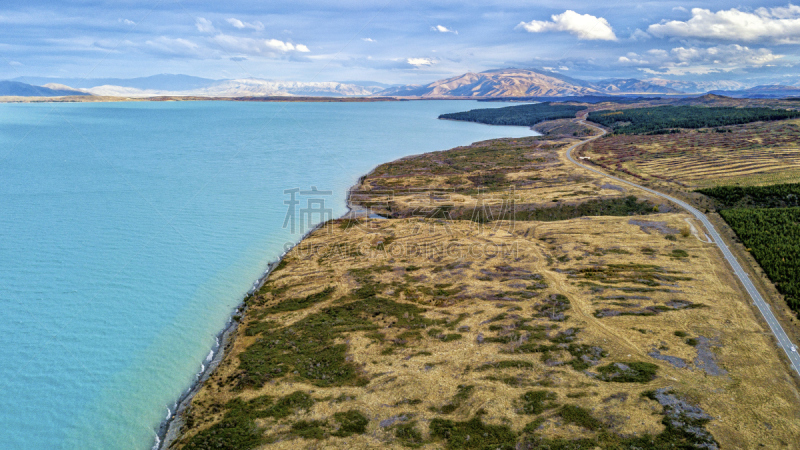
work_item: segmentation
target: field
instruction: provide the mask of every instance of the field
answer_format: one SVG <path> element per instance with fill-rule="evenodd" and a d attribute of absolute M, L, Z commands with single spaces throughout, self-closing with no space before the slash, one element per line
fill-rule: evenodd
<path fill-rule="evenodd" d="M 546 137 L 538 139 L 500 140 L 407 159 L 381 166 L 362 182 L 351 201 L 394 216 L 390 219 L 349 219 L 332 221 L 289 252 L 261 289 L 249 299 L 232 347 L 219 367 L 192 402 L 178 447 L 190 449 L 223 448 L 756 448 L 778 448 L 794 446 L 800 431 L 800 393 L 715 247 L 692 234 L 683 213 L 658 208 L 658 202 L 643 193 L 620 189 L 564 163 L 565 143 Z M 619 211 L 620 216 L 572 216 L 564 211 L 606 199 L 618 206 L 630 197 L 655 206 L 648 211 Z M 492 215 L 521 189 L 519 203 L 533 211 L 562 206 L 554 220 L 509 220 Z M 457 220 L 448 215 L 462 203 L 481 201 L 485 190 L 492 190 L 487 216 Z M 448 185 L 452 196 L 440 195 Z"/>
<path fill-rule="evenodd" d="M 800 120 L 787 120 L 772 122 L 730 126 L 711 129 L 687 130 L 674 134 L 652 135 L 617 135 L 601 138 L 584 147 L 579 155 L 590 157 L 592 162 L 611 173 L 623 174 L 640 181 L 658 184 L 666 184 L 689 189 L 705 188 L 721 185 L 762 185 L 793 182 L 800 178 L 800 148 L 797 143 L 800 138 Z"/>

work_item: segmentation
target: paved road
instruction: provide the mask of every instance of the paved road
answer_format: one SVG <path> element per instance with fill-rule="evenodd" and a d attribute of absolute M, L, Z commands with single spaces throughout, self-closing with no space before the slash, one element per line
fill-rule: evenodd
<path fill-rule="evenodd" d="M 576 144 L 569 148 L 566 153 L 567 158 L 573 163 L 581 167 L 621 183 L 632 186 L 668 200 L 684 208 L 702 222 L 708 232 L 711 239 L 720 249 L 736 275 L 740 280 L 764 318 L 780 346 L 786 353 L 794 370 L 800 375 L 800 354 L 796 351 L 792 351 L 793 344 L 775 317 L 770 308 L 751 281 L 748 276 L 727 246 L 705 214 L 683 201 L 659 192 L 605 173 L 595 168 L 582 164 L 574 159 L 571 154 L 572 150 L 585 143 L 599 138 L 602 134 Z M 581 120 L 580 123 L 601 130 L 605 134 L 604 130 Z"/>

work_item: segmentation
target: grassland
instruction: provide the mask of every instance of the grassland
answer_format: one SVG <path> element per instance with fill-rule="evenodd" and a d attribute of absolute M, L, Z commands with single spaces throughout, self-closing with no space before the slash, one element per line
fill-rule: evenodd
<path fill-rule="evenodd" d="M 258 292 L 245 300 L 247 307 L 227 356 L 192 401 L 177 448 L 717 448 L 792 447 L 800 433 L 800 395 L 767 335 L 736 285 L 717 249 L 684 231 L 687 217 L 643 193 L 620 188 L 566 163 L 563 152 L 573 138 L 561 136 L 499 140 L 405 159 L 378 167 L 353 191 L 352 202 L 384 213 L 393 218 L 333 220 L 292 249 Z M 605 200 L 622 205 L 629 197 L 652 206 L 646 210 L 623 208 L 615 215 L 585 215 L 578 205 Z M 549 220 L 509 220 L 508 204 L 535 212 L 571 204 L 573 212 Z M 479 209 L 483 216 L 466 216 Z"/>
<path fill-rule="evenodd" d="M 749 208 L 772 208 L 797 206 L 797 181 L 800 177 L 800 148 L 797 144 L 800 133 L 800 120 L 788 119 L 691 129 L 683 128 L 668 128 L 669 134 L 645 135 L 616 135 L 603 137 L 582 148 L 579 154 L 605 171 L 678 196 L 693 203 L 702 210 L 717 210 L 735 207 L 747 209 L 720 211 L 722 216 L 745 245 L 741 250 L 752 253 L 751 266 L 761 268 L 775 287 L 763 286 L 769 291 L 773 307 L 782 310 L 784 301 L 794 311 L 783 314 L 783 323 L 795 337 L 798 306 L 796 282 L 798 276 L 793 254 L 796 246 L 791 211 L 754 211 Z M 770 108 L 797 108 L 784 101 L 761 101 L 754 110 L 740 106 L 757 106 L 752 102 L 706 96 L 705 102 L 709 112 L 706 123 L 701 120 L 691 124 L 691 115 L 656 122 L 652 127 L 672 125 L 703 126 L 721 118 L 712 112 L 732 111 L 737 113 L 723 121 L 742 122 L 758 117 Z M 628 115 L 641 121 L 652 111 L 674 111 L 674 107 L 651 108 L 645 106 L 631 111 L 596 111 L 588 114 L 619 130 L 646 131 L 632 122 L 615 122 L 613 117 L 625 119 Z"/>
<path fill-rule="evenodd" d="M 592 162 L 610 173 L 629 177 L 640 182 L 655 184 L 666 184 L 689 190 L 724 185 L 764 185 L 796 181 L 800 176 L 800 149 L 797 144 L 800 134 L 800 120 L 786 120 L 782 121 L 690 130 L 682 130 L 678 133 L 658 135 L 615 135 L 599 139 L 581 149 L 580 156 L 590 157 Z"/>
<path fill-rule="evenodd" d="M 351 201 L 384 216 L 394 218 L 420 217 L 467 220 L 482 222 L 501 218 L 521 220 L 561 220 L 588 215 L 617 215 L 646 214 L 661 210 L 665 211 L 670 208 L 661 202 L 631 194 L 626 188 L 608 183 L 605 179 L 575 167 L 560 155 L 566 148 L 591 133 L 591 129 L 573 123 L 549 122 L 544 136 L 513 139 L 502 139 L 479 143 L 442 152 L 434 152 L 410 157 L 379 166 L 351 190 Z"/>

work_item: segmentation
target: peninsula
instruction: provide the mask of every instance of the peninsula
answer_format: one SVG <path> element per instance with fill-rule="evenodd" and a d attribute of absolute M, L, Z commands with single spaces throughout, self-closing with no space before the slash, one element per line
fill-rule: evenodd
<path fill-rule="evenodd" d="M 222 361 L 170 425 L 180 434 L 163 446 L 183 449 L 318 448 L 740 448 L 792 446 L 800 432 L 800 395 L 797 372 L 725 258 L 705 224 L 680 206 L 684 201 L 704 210 L 750 272 L 791 340 L 798 341 L 794 284 L 768 282 L 796 264 L 767 258 L 775 252 L 747 226 L 748 217 L 768 214 L 791 221 L 793 187 L 764 188 L 764 175 L 779 180 L 796 171 L 797 149 L 791 141 L 800 131 L 796 109 L 776 101 L 763 111 L 720 96 L 658 103 L 540 104 L 471 112 L 442 118 L 535 126 L 543 136 L 495 140 L 406 158 L 377 167 L 351 189 L 349 204 L 372 214 L 355 214 L 323 224 L 283 257 L 260 288 L 246 299 Z M 775 150 L 770 162 L 716 172 L 720 163 L 751 155 L 748 145 L 729 149 L 746 136 Z M 665 117 L 661 128 L 641 127 L 638 117 L 657 113 Z M 719 186 L 737 183 L 752 186 L 743 200 Z M 675 202 L 659 194 L 668 190 Z"/>

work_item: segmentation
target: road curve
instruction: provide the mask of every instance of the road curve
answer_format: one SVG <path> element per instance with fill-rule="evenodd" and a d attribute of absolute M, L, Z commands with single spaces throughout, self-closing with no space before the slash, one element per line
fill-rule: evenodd
<path fill-rule="evenodd" d="M 720 249 L 736 275 L 744 286 L 753 301 L 763 316 L 781 348 L 785 351 L 794 370 L 800 375 L 800 354 L 792 350 L 793 344 L 777 320 L 770 308 L 738 262 L 705 214 L 683 201 L 662 193 L 605 173 L 595 168 L 582 164 L 574 159 L 571 154 L 574 149 L 606 134 L 605 130 L 581 120 L 578 121 L 583 124 L 601 130 L 601 134 L 573 145 L 566 152 L 567 159 L 578 166 L 621 183 L 629 185 L 670 201 L 680 206 L 689 212 L 703 224 L 708 232 L 711 239 Z"/>

